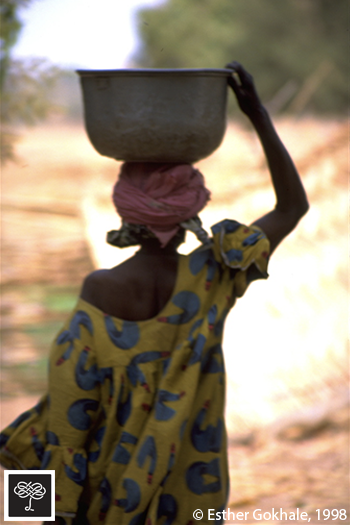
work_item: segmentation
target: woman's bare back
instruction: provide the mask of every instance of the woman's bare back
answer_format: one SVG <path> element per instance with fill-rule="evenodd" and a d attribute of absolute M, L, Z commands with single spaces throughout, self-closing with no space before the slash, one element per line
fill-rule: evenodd
<path fill-rule="evenodd" d="M 109 270 L 98 270 L 89 275 L 84 282 L 81 294 L 81 298 L 111 316 L 130 321 L 141 321 L 153 318 L 159 314 L 171 297 L 176 281 L 179 254 L 175 252 L 161 254 L 145 253 L 140 251 L 133 257 L 121 264 Z"/>

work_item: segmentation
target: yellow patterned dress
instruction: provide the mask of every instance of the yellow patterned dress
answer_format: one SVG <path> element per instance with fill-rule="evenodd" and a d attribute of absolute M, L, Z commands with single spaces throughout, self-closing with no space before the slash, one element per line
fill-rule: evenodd
<path fill-rule="evenodd" d="M 236 298 L 241 297 L 252 280 L 266 278 L 269 243 L 263 232 L 256 227 L 247 227 L 233 220 L 225 220 L 212 227 L 213 242 L 211 247 L 198 249 L 186 256 L 180 256 L 176 285 L 167 304 L 155 318 L 139 322 L 127 322 L 108 315 L 81 299 L 53 343 L 50 355 L 49 390 L 36 407 L 24 413 L 1 433 L 1 463 L 8 469 L 54 469 L 56 474 L 56 514 L 70 524 L 80 507 L 86 518 L 76 519 L 79 523 L 115 525 L 183 525 L 194 523 L 193 512 L 200 508 L 204 513 L 202 524 L 207 523 L 208 509 L 223 510 L 226 504 L 229 486 L 225 424 L 223 419 L 225 396 L 225 374 L 221 343 L 224 321 Z"/>

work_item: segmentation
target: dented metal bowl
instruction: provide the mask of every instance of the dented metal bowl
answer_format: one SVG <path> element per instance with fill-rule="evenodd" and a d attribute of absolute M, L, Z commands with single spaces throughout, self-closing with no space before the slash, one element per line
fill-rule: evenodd
<path fill-rule="evenodd" d="M 118 70 L 78 70 L 81 82 L 84 103 L 85 125 L 90 140 L 97 151 L 102 155 L 125 161 L 174 162 L 195 162 L 210 155 L 221 143 L 226 127 L 227 78 L 232 74 L 231 70 L 225 69 L 122 69 Z"/>

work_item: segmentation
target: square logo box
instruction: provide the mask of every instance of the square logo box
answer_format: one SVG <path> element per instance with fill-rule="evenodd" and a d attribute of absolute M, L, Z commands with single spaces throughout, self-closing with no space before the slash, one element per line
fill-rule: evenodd
<path fill-rule="evenodd" d="M 49 470 L 41 471 L 39 470 L 6 470 L 4 473 L 4 521 L 55 521 L 55 470 Z"/>

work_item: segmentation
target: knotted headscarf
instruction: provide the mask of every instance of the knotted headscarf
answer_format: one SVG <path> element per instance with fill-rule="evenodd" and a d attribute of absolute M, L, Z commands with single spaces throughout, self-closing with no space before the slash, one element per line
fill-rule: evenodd
<path fill-rule="evenodd" d="M 210 192 L 205 188 L 203 175 L 190 164 L 133 163 L 129 162 L 122 164 L 121 173 L 113 191 L 113 201 L 117 211 L 123 220 L 123 224 L 145 225 L 159 240 L 163 248 L 178 231 L 181 224 L 196 216 L 199 211 L 203 209 L 210 197 Z"/>

